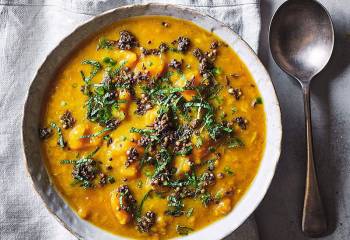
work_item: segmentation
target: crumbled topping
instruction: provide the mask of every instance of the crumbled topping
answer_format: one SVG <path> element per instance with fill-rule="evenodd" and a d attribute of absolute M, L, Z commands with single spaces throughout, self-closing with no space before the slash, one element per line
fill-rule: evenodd
<path fill-rule="evenodd" d="M 96 178 L 96 174 L 99 172 L 98 169 L 96 161 L 95 161 L 91 159 L 83 159 L 79 161 L 74 165 L 72 173 L 73 178 L 80 181 L 91 181 L 95 179 Z"/>
<path fill-rule="evenodd" d="M 242 90 L 239 88 L 229 88 L 228 91 L 229 94 L 233 95 L 236 99 L 237 100 L 239 100 L 243 94 Z"/>
<path fill-rule="evenodd" d="M 146 147 L 151 144 L 152 140 L 149 136 L 144 135 L 143 134 L 138 142 L 138 145 L 144 147 Z"/>
<path fill-rule="evenodd" d="M 165 43 L 161 43 L 158 48 L 159 48 L 160 52 L 163 53 L 167 52 L 169 48 L 167 44 Z"/>
<path fill-rule="evenodd" d="M 204 57 L 205 59 L 205 56 L 203 52 L 198 48 L 195 48 L 192 53 L 194 57 L 195 56 L 198 60 L 199 61 L 201 61 Z"/>
<path fill-rule="evenodd" d="M 186 52 L 189 48 L 191 44 L 190 39 L 186 37 L 181 36 L 177 39 L 178 47 L 177 45 L 177 50 L 181 52 Z"/>
<path fill-rule="evenodd" d="M 203 187 L 207 187 L 213 185 L 215 183 L 215 179 L 216 179 L 214 174 L 211 172 L 204 172 L 202 176 L 201 177 L 201 183 Z"/>
<path fill-rule="evenodd" d="M 168 66 L 173 68 L 177 70 L 181 70 L 182 66 L 182 61 L 183 60 L 179 61 L 175 59 L 172 59 L 168 65 Z"/>
<path fill-rule="evenodd" d="M 145 114 L 148 110 L 152 109 L 152 104 L 148 96 L 144 94 L 142 94 L 140 99 L 138 99 L 136 103 L 137 103 L 137 108 L 135 112 L 136 114 L 141 115 Z"/>
<path fill-rule="evenodd" d="M 212 74 L 211 72 L 214 67 L 214 65 L 208 56 L 202 52 L 199 48 L 195 48 L 193 51 L 193 55 L 197 58 L 200 64 L 199 63 L 200 74 L 205 78 L 209 78 Z"/>
<path fill-rule="evenodd" d="M 120 197 L 118 198 L 121 200 L 120 205 L 121 210 L 123 210 L 133 215 L 137 203 L 132 193 L 127 185 L 122 185 L 117 190 Z"/>
<path fill-rule="evenodd" d="M 131 147 L 133 148 L 129 148 L 126 153 L 127 157 L 127 162 L 126 160 L 125 165 L 127 168 L 131 164 L 137 161 L 137 160 L 139 156 L 139 154 L 137 150 L 135 149 L 137 148 Z"/>
<path fill-rule="evenodd" d="M 248 122 L 248 120 L 247 120 L 242 117 L 237 117 L 235 120 L 238 125 L 242 130 L 246 130 Z"/>
<path fill-rule="evenodd" d="M 75 123 L 75 119 L 73 117 L 71 112 L 67 110 L 66 110 L 62 116 L 60 118 L 60 122 L 62 123 L 62 127 L 65 129 L 71 128 L 73 127 Z"/>
<path fill-rule="evenodd" d="M 153 127 L 157 132 L 160 136 L 161 135 L 168 132 L 172 126 L 172 124 L 171 122 L 168 114 L 162 114 L 162 115 L 157 117 L 155 122 L 153 123 Z"/>
<path fill-rule="evenodd" d="M 111 129 L 115 129 L 120 125 L 121 121 L 117 119 L 113 119 L 109 120 L 106 124 L 106 127 Z"/>
<path fill-rule="evenodd" d="M 210 73 L 214 66 L 212 62 L 208 59 L 207 58 L 203 58 L 200 62 L 199 69 L 200 67 L 200 73 L 202 76 L 206 76 L 205 75 Z"/>
<path fill-rule="evenodd" d="M 138 46 L 139 45 L 137 40 L 134 35 L 129 32 L 129 31 L 124 30 L 120 32 L 120 37 L 118 41 L 117 42 L 117 47 L 122 50 L 129 50 L 133 48 Z"/>
<path fill-rule="evenodd" d="M 155 223 L 156 219 L 156 215 L 155 213 L 151 211 L 147 211 L 145 215 L 140 218 L 137 223 L 137 227 L 140 232 L 149 232 L 151 228 Z"/>
<path fill-rule="evenodd" d="M 140 50 L 143 56 L 144 54 L 144 56 L 151 55 L 160 55 L 161 51 L 160 49 L 147 49 L 143 47 L 141 47 Z"/>

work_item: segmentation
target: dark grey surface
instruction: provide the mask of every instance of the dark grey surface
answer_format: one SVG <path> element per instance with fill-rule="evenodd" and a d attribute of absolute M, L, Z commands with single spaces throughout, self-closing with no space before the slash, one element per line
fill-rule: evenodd
<path fill-rule="evenodd" d="M 350 240 L 350 105 L 350 0 L 322 0 L 321 2 L 329 11 L 334 23 L 336 37 L 334 51 L 329 64 L 314 80 L 311 87 L 312 96 L 311 101 L 315 159 L 317 168 L 320 187 L 330 224 L 330 231 L 328 236 L 321 239 Z M 264 200 L 257 210 L 256 215 L 261 240 L 282 240 L 309 239 L 301 233 L 301 221 L 304 192 L 306 159 L 306 148 L 302 97 L 299 85 L 278 68 L 271 56 L 268 45 L 268 26 L 273 13 L 284 0 L 261 0 L 262 16 L 262 31 L 259 54 L 271 75 L 280 102 L 284 135 L 281 159 L 271 186 Z"/>

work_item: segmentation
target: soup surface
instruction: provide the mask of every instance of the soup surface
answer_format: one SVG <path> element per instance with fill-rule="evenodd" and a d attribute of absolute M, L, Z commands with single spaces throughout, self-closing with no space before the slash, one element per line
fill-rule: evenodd
<path fill-rule="evenodd" d="M 79 216 L 100 227 L 113 233 L 133 238 L 156 239 L 165 239 L 187 234 L 204 227 L 229 213 L 247 189 L 255 176 L 264 150 L 265 138 L 265 120 L 263 102 L 253 79 L 245 66 L 231 48 L 214 35 L 189 22 L 173 18 L 158 16 L 147 16 L 127 19 L 116 23 L 101 32 L 81 46 L 63 65 L 48 93 L 47 100 L 43 105 L 42 124 L 38 134 L 42 139 L 42 150 L 46 160 L 46 164 L 54 185 Z"/>

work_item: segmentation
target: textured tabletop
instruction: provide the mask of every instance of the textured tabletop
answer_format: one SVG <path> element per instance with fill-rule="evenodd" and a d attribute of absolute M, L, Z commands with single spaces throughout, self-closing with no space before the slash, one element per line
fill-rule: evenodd
<path fill-rule="evenodd" d="M 319 0 L 329 11 L 334 23 L 336 38 L 335 46 L 332 58 L 326 69 L 317 76 L 312 84 L 312 110 L 315 159 L 317 166 L 320 188 L 329 217 L 331 234 L 323 239 L 331 240 L 350 240 L 350 64 L 350 0 Z M 301 91 L 296 82 L 279 69 L 273 60 L 269 51 L 267 36 L 269 23 L 274 12 L 285 1 L 281 0 L 261 0 L 262 14 L 262 34 L 260 42 L 260 56 L 270 73 L 278 95 L 282 111 L 283 131 L 283 146 L 282 155 L 272 184 L 263 202 L 256 212 L 257 220 L 261 240 L 300 240 L 307 239 L 301 232 L 301 219 L 304 190 L 304 184 L 306 160 L 303 107 Z"/>

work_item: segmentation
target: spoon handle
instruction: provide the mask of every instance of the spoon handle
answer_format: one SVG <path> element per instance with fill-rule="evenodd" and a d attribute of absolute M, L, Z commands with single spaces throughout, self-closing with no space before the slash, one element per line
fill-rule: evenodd
<path fill-rule="evenodd" d="M 304 203 L 302 223 L 302 231 L 308 236 L 313 237 L 317 237 L 326 234 L 327 228 L 327 222 L 322 202 L 319 191 L 315 168 L 314 163 L 313 154 L 312 131 L 311 120 L 310 97 L 310 88 L 309 84 L 302 84 L 302 86 L 304 101 L 305 120 L 306 126 L 307 150 L 307 164 L 306 181 Z"/>

